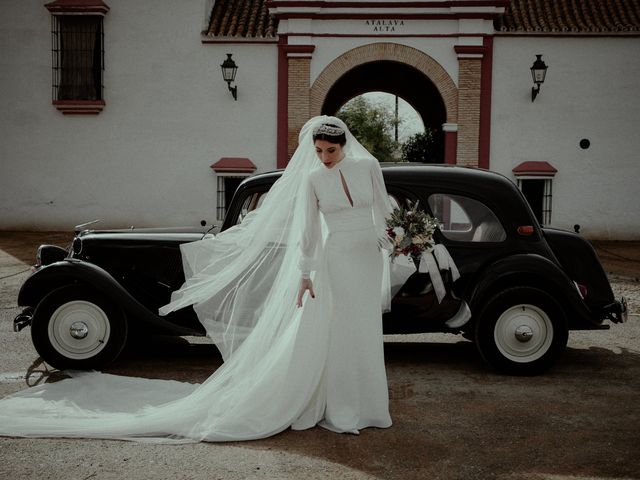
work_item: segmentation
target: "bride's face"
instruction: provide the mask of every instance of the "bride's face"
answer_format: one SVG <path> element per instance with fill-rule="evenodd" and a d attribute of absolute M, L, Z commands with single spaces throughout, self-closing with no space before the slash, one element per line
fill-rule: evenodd
<path fill-rule="evenodd" d="M 337 163 L 341 161 L 344 156 L 344 153 L 341 145 L 337 143 L 332 143 L 326 140 L 317 139 L 314 143 L 318 157 L 323 164 L 328 168 L 333 168 Z"/>

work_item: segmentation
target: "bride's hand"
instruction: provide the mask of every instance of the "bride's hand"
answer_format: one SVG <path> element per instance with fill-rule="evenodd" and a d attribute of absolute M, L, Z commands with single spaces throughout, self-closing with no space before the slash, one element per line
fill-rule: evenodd
<path fill-rule="evenodd" d="M 297 301 L 297 307 L 302 307 L 302 299 L 306 290 L 310 290 L 309 291 L 311 298 L 315 298 L 315 294 L 313 289 L 313 285 L 311 279 L 302 278 L 301 282 L 300 287 L 298 294 Z"/>

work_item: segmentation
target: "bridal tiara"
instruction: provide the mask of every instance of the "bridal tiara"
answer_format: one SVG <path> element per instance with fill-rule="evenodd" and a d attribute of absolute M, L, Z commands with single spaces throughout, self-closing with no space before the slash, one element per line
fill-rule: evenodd
<path fill-rule="evenodd" d="M 323 134 L 330 136 L 339 136 L 345 134 L 345 130 L 339 127 L 333 126 L 326 124 L 322 124 L 313 131 L 314 137 Z"/>

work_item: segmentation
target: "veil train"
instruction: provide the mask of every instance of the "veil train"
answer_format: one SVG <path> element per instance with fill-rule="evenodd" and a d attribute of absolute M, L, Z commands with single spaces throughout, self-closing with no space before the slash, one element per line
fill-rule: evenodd
<path fill-rule="evenodd" d="M 173 381 L 125 377 L 96 372 L 69 372 L 72 378 L 27 389 L 0 400 L 0 435 L 31 437 L 75 437 L 108 438 L 152 442 L 226 441 L 264 438 L 294 425 L 313 396 L 323 369 L 323 340 L 328 334 L 326 322 L 318 321 L 323 303 L 306 301 L 304 307 L 297 309 L 295 302 L 299 281 L 300 243 L 304 226 L 301 197 L 304 193 L 305 176 L 319 166 L 312 139 L 313 129 L 321 123 L 332 123 L 344 128 L 347 135 L 345 154 L 355 158 L 372 157 L 338 118 L 322 116 L 309 119 L 299 134 L 299 146 L 279 180 L 272 186 L 260 208 L 247 215 L 242 222 L 213 238 L 181 246 L 186 282 L 172 297 L 172 301 L 159 310 L 162 315 L 192 304 L 207 332 L 222 353 L 224 363 L 203 383 L 198 385 Z M 390 301 L 388 261 L 382 286 L 383 302 L 388 307 Z M 317 289 L 322 288 L 323 251 L 317 253 Z M 311 344 L 295 341 L 299 337 L 319 339 Z"/>

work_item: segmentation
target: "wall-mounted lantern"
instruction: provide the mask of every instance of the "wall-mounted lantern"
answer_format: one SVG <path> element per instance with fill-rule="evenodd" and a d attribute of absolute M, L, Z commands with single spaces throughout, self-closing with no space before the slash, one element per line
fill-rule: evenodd
<path fill-rule="evenodd" d="M 536 54 L 536 59 L 533 64 L 531 68 L 531 72 L 534 84 L 532 88 L 532 102 L 534 101 L 540 90 L 540 86 L 545 80 L 546 73 L 548 68 L 544 61 L 541 59 L 542 55 L 540 54 Z"/>
<path fill-rule="evenodd" d="M 221 66 L 222 73 L 224 81 L 227 82 L 229 91 L 232 93 L 234 100 L 237 100 L 237 86 L 232 87 L 231 84 L 235 79 L 236 73 L 238 69 L 237 65 L 232 58 L 232 54 L 227 53 L 227 57 L 220 66 Z"/>

